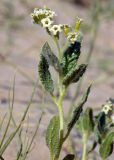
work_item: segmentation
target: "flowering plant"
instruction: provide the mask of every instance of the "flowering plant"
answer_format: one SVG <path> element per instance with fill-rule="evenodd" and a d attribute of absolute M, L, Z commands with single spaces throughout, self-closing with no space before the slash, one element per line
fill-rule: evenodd
<path fill-rule="evenodd" d="M 103 159 L 107 158 L 110 154 L 112 150 L 112 145 L 114 137 L 114 131 L 112 131 L 113 125 L 111 120 L 109 124 L 109 119 L 111 119 L 112 111 L 113 106 L 111 102 L 103 106 L 103 110 L 95 117 L 93 115 L 93 111 L 90 107 L 83 111 L 83 107 L 88 97 L 90 91 L 91 85 L 88 87 L 79 103 L 75 105 L 71 118 L 67 121 L 65 118 L 63 108 L 63 101 L 68 88 L 72 83 L 77 83 L 84 74 L 87 68 L 87 64 L 79 64 L 78 62 L 81 52 L 81 44 L 83 37 L 83 35 L 80 30 L 80 26 L 83 19 L 77 18 L 74 28 L 69 26 L 71 25 L 65 24 L 54 24 L 54 18 L 56 15 L 56 13 L 48 8 L 47 6 L 42 9 L 35 8 L 33 13 L 31 15 L 34 23 L 39 25 L 45 29 L 46 31 L 52 38 L 56 44 L 58 51 L 58 56 L 55 55 L 49 45 L 47 41 L 42 48 L 40 60 L 38 67 L 39 77 L 42 84 L 44 88 L 50 96 L 53 102 L 58 110 L 58 114 L 51 119 L 46 132 L 46 142 L 50 152 L 50 160 L 59 160 L 61 150 L 64 142 L 65 142 L 74 126 L 76 126 L 82 135 L 83 143 L 83 151 L 82 160 L 87 160 L 89 152 L 87 150 L 87 142 L 92 132 L 95 136 L 95 141 L 94 145 L 91 150 L 92 152 L 95 147 L 98 143 L 100 146 L 100 154 Z M 52 66 L 58 74 L 58 96 L 56 96 L 56 91 L 55 87 L 50 70 L 50 66 Z M 66 49 L 63 51 L 60 46 L 60 35 L 64 35 L 66 42 Z M 72 154 L 67 154 L 63 160 L 72 160 L 76 157 Z M 105 152 L 103 148 L 105 144 L 106 145 Z M 65 121 L 67 122 L 65 126 Z"/>

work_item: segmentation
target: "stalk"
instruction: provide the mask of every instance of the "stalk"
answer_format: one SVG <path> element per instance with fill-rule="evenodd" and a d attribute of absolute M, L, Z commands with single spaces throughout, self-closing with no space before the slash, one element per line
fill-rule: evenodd
<path fill-rule="evenodd" d="M 59 158 L 59 156 L 61 151 L 62 145 L 64 141 L 63 137 L 64 125 L 64 115 L 63 111 L 62 104 L 66 89 L 64 88 L 65 89 L 61 88 L 60 91 L 61 91 L 60 94 L 58 101 L 55 97 L 52 97 L 52 100 L 56 106 L 58 110 L 60 123 L 60 148 L 57 155 L 54 159 L 54 160 L 58 160 Z M 51 153 L 50 154 L 50 160 L 53 160 L 53 157 Z"/>
<path fill-rule="evenodd" d="M 56 102 L 55 103 L 58 109 L 60 121 L 60 139 L 64 138 L 63 137 L 64 122 L 64 116 L 62 106 L 63 99 L 65 94 L 65 90 L 66 91 L 62 84 L 62 78 L 60 74 L 58 79 L 59 91 L 59 99 L 54 101 Z M 53 38 L 57 47 L 58 53 L 59 61 L 61 61 L 62 55 L 61 50 L 59 44 L 58 38 L 56 37 Z"/>
<path fill-rule="evenodd" d="M 22 125 L 25 119 L 29 109 L 31 105 L 34 94 L 35 93 L 36 85 L 35 85 L 33 89 L 32 96 L 31 94 L 30 100 L 27 106 L 27 108 L 26 108 L 21 120 L 20 121 L 19 125 L 16 127 L 15 132 L 14 130 L 3 145 L 1 149 L 0 150 L 0 155 L 2 156 L 4 152 L 7 148 L 17 133 Z"/>
<path fill-rule="evenodd" d="M 82 160 L 87 160 L 88 159 L 87 156 L 88 158 L 87 153 L 87 143 L 88 137 L 87 133 L 84 133 L 83 136 L 83 149 Z"/>
<path fill-rule="evenodd" d="M 12 87 L 13 91 L 12 103 L 10 107 L 10 101 L 9 104 L 9 117 L 8 122 L 5 129 L 3 136 L 0 143 L 0 150 L 5 140 L 8 130 L 9 129 L 12 116 L 13 108 L 14 102 L 14 98 L 15 92 L 14 94 L 15 90 L 15 76 L 14 78 L 13 83 L 13 89 Z M 10 98 L 10 91 L 9 93 L 9 100 Z"/>
<path fill-rule="evenodd" d="M 63 138 L 64 124 L 64 115 L 63 111 L 62 104 L 66 90 L 66 89 L 62 84 L 62 78 L 60 74 L 58 78 L 59 93 L 59 97 L 57 100 L 56 97 L 52 96 L 52 99 L 54 103 L 57 107 L 59 115 L 60 125 L 60 149 L 57 156 L 53 159 L 55 160 L 58 160 L 59 158 L 60 153 L 62 146 L 63 142 Z M 59 61 L 61 61 L 62 55 L 58 40 L 55 36 L 54 39 L 54 40 L 56 44 L 58 52 Z M 52 157 L 50 152 L 50 160 L 52 160 Z"/>
<path fill-rule="evenodd" d="M 59 44 L 58 39 L 57 37 L 54 37 L 54 40 L 57 47 L 59 60 L 61 60 L 62 56 L 61 51 Z"/>

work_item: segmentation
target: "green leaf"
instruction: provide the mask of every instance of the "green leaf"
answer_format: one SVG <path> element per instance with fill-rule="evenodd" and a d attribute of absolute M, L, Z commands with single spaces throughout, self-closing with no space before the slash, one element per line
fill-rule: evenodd
<path fill-rule="evenodd" d="M 101 135 L 105 130 L 106 120 L 106 116 L 104 112 L 102 112 L 99 114 L 98 121 L 98 129 Z"/>
<path fill-rule="evenodd" d="M 54 87 L 52 77 L 51 79 L 51 75 L 49 69 L 49 65 L 47 61 L 43 55 L 41 53 L 41 57 L 38 68 L 40 81 L 41 81 L 43 86 L 44 86 L 45 90 L 51 93 L 54 91 Z"/>
<path fill-rule="evenodd" d="M 82 64 L 78 66 L 77 72 L 73 80 L 73 83 L 76 83 L 78 81 L 80 81 L 78 80 L 82 77 L 86 70 L 87 66 L 86 64 Z"/>
<path fill-rule="evenodd" d="M 109 132 L 106 136 L 100 147 L 99 153 L 100 151 L 100 156 L 104 159 L 105 159 L 111 155 L 113 150 L 113 146 L 114 136 L 114 132 Z"/>
<path fill-rule="evenodd" d="M 59 118 L 60 117 L 57 116 L 53 117 L 50 121 L 50 122 L 46 132 L 46 142 L 49 148 L 50 152 L 50 154 L 53 158 L 56 157 L 57 153 L 58 155 L 60 143 L 59 136 L 59 131 L 60 127 Z"/>
<path fill-rule="evenodd" d="M 42 54 L 45 58 L 47 60 L 48 64 L 54 67 L 56 71 L 61 72 L 61 70 L 58 58 L 56 56 L 52 51 L 48 43 L 49 42 L 46 42 L 43 47 L 42 50 Z"/>
<path fill-rule="evenodd" d="M 65 75 L 72 69 L 76 67 L 78 59 L 79 59 L 80 53 L 81 43 L 79 42 L 75 42 L 74 44 L 70 44 L 66 50 L 65 51 L 63 55 L 62 61 L 61 64 L 63 72 L 63 75 Z"/>
<path fill-rule="evenodd" d="M 65 156 L 63 160 L 74 160 L 75 156 L 72 154 L 67 154 L 69 155 Z"/>
<path fill-rule="evenodd" d="M 93 131 L 94 127 L 93 113 L 93 110 L 91 108 L 87 108 L 85 112 L 82 114 L 81 119 L 81 125 L 80 123 L 83 132 L 86 133 L 84 132 L 88 133 L 88 135 Z"/>
<path fill-rule="evenodd" d="M 107 132 L 106 125 L 106 116 L 104 112 L 100 112 L 102 113 L 98 114 L 97 118 L 96 116 L 94 131 L 96 138 L 97 142 L 100 143 L 102 142 L 102 140 L 105 136 Z"/>
<path fill-rule="evenodd" d="M 82 98 L 82 99 L 76 106 L 73 112 L 72 118 L 71 119 L 69 123 L 68 124 L 68 128 L 67 126 L 68 131 L 67 136 L 68 136 L 70 132 L 78 120 L 83 110 L 83 106 L 87 100 L 88 96 L 90 92 L 91 84 L 87 89 L 85 93 Z"/>
<path fill-rule="evenodd" d="M 83 64 L 81 65 L 80 65 L 77 67 L 71 69 L 67 74 L 63 80 L 63 84 L 66 86 L 67 86 L 71 83 L 75 83 L 82 77 L 86 70 L 87 66 L 88 65 Z"/>

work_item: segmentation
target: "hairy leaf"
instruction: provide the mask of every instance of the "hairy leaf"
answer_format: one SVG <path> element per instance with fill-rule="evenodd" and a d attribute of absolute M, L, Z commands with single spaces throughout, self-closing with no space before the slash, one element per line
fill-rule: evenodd
<path fill-rule="evenodd" d="M 86 70 L 87 66 L 88 65 L 83 64 L 81 65 L 80 65 L 77 67 L 71 69 L 67 74 L 63 80 L 63 84 L 66 86 L 67 86 L 71 83 L 75 83 L 82 77 Z"/>
<path fill-rule="evenodd" d="M 67 154 L 69 155 L 65 156 L 63 160 L 74 160 L 75 156 L 72 154 Z"/>
<path fill-rule="evenodd" d="M 49 148 L 50 152 L 53 157 L 54 158 L 57 154 L 59 150 L 60 143 L 59 138 L 59 130 L 60 128 L 59 117 L 56 116 L 54 117 L 50 120 L 50 122 L 46 132 L 46 142 Z"/>
<path fill-rule="evenodd" d="M 100 147 L 100 150 L 99 151 L 102 158 L 105 159 L 112 154 L 113 148 L 114 136 L 114 132 L 111 132 L 107 134 L 105 138 Z"/>
<path fill-rule="evenodd" d="M 56 56 L 52 51 L 48 43 L 49 42 L 46 42 L 43 47 L 42 50 L 42 54 L 45 58 L 47 60 L 48 64 L 54 67 L 56 71 L 60 72 L 61 70 L 58 58 Z"/>
<path fill-rule="evenodd" d="M 49 69 L 49 65 L 47 61 L 43 55 L 41 53 L 41 57 L 38 68 L 40 80 L 41 81 L 43 86 L 44 86 L 45 90 L 51 93 L 54 91 L 54 87 L 52 77 L 51 79 L 51 75 Z"/>
<path fill-rule="evenodd" d="M 61 65 L 63 69 L 63 74 L 65 75 L 73 68 L 75 68 L 80 55 L 80 53 L 81 43 L 79 42 L 75 42 L 74 44 L 70 44 L 70 46 L 68 46 L 68 47 L 65 51 L 63 55 L 63 56 L 62 60 Z"/>
<path fill-rule="evenodd" d="M 91 108 L 87 108 L 85 112 L 83 114 L 81 118 L 81 124 L 80 124 L 82 129 L 84 133 L 87 132 L 88 132 L 88 136 L 91 132 L 92 130 L 93 132 L 94 126 L 93 114 L 93 110 Z"/>
<path fill-rule="evenodd" d="M 98 120 L 98 129 L 101 135 L 105 130 L 106 120 L 106 118 L 105 113 L 103 112 L 99 115 Z"/>
<path fill-rule="evenodd" d="M 80 81 L 78 80 L 82 77 L 86 70 L 87 66 L 86 64 L 82 64 L 78 66 L 77 73 L 74 78 L 73 81 L 73 83 L 76 83 L 78 81 Z"/>
<path fill-rule="evenodd" d="M 106 125 L 106 116 L 104 112 L 101 112 L 96 118 L 94 131 L 95 133 L 96 139 L 98 143 L 102 143 L 101 142 L 103 138 L 107 132 Z"/>
<path fill-rule="evenodd" d="M 82 99 L 76 106 L 73 112 L 72 118 L 71 119 L 69 123 L 68 124 L 68 128 L 67 126 L 68 130 L 67 136 L 69 134 L 71 130 L 74 126 L 78 120 L 83 110 L 83 106 L 87 100 L 88 96 L 90 92 L 91 84 L 87 89 L 85 93 L 82 98 Z"/>

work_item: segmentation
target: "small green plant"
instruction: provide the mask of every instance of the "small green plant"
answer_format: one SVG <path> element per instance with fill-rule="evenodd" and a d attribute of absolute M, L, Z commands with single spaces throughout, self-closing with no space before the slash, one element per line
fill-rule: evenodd
<path fill-rule="evenodd" d="M 108 100 L 105 105 L 102 106 L 102 110 L 98 114 L 94 116 L 92 108 L 87 108 L 81 115 L 76 125 L 76 127 L 81 134 L 82 135 L 83 147 L 83 153 L 82 160 L 87 160 L 88 158 L 89 153 L 90 153 L 95 149 L 98 144 L 99 146 L 99 153 L 102 159 L 104 160 L 110 156 L 113 150 L 114 132 L 114 128 L 113 111 L 113 105 L 111 100 Z M 87 145 L 88 141 L 93 134 L 93 145 L 90 150 L 87 150 Z"/>
<path fill-rule="evenodd" d="M 79 30 L 82 20 L 78 18 L 74 26 L 75 27 L 71 27 L 67 24 L 61 25 L 63 24 L 55 25 L 53 19 L 56 14 L 55 13 L 55 12 L 46 7 L 42 8 L 44 9 L 38 9 L 36 8 L 32 14 L 32 16 L 34 23 L 41 25 L 52 38 L 55 42 L 57 46 L 58 52 L 58 57 L 54 54 L 49 45 L 48 42 L 45 43 L 42 49 L 38 68 L 39 76 L 41 82 L 44 88 L 49 94 L 52 100 L 56 106 L 59 114 L 55 116 L 51 119 L 48 127 L 46 133 L 46 142 L 49 148 L 50 152 L 50 160 L 58 160 L 60 155 L 60 152 L 64 143 L 71 131 L 74 126 L 78 120 L 83 110 L 83 106 L 87 99 L 90 91 L 91 85 L 88 87 L 83 97 L 79 103 L 75 107 L 73 113 L 73 115 L 69 121 L 66 125 L 68 127 L 65 127 L 65 119 L 64 115 L 62 102 L 63 102 L 65 95 L 66 92 L 70 84 L 78 82 L 85 72 L 87 67 L 87 64 L 78 64 L 78 60 L 81 53 L 81 48 L 82 34 Z M 51 65 L 53 67 L 58 74 L 58 88 L 59 96 L 55 95 L 56 91 L 50 70 Z M 62 32 L 66 39 L 66 48 L 63 52 L 62 50 L 59 43 L 60 37 Z M 71 155 L 67 156 L 71 159 L 75 157 Z M 68 159 L 67 157 L 64 159 Z"/>
<path fill-rule="evenodd" d="M 71 131 L 75 126 L 80 132 L 82 136 L 83 145 L 83 149 L 82 160 L 88 160 L 88 154 L 93 150 L 98 143 L 100 147 L 99 152 L 103 160 L 105 160 L 112 152 L 113 148 L 114 132 L 113 123 L 111 118 L 113 107 L 111 102 L 103 106 L 103 110 L 96 116 L 93 115 L 93 111 L 91 108 L 87 108 L 84 112 L 83 107 L 87 99 L 91 88 L 90 84 L 78 104 L 74 105 L 72 116 L 68 121 L 66 117 L 63 110 L 63 101 L 66 93 L 69 87 L 73 83 L 77 83 L 84 74 L 87 68 L 87 64 L 79 64 L 79 59 L 81 52 L 81 44 L 83 36 L 80 31 L 80 27 L 82 20 L 78 18 L 77 19 L 74 26 L 72 28 L 67 24 L 54 24 L 54 17 L 56 16 L 55 12 L 46 7 L 42 9 L 35 8 L 33 13 L 31 15 L 34 23 L 39 25 L 45 29 L 48 34 L 54 41 L 57 47 L 58 52 L 58 56 L 54 53 L 48 43 L 47 41 L 42 48 L 39 65 L 38 66 L 38 71 L 40 80 L 44 88 L 50 96 L 53 102 L 58 110 L 58 114 L 51 119 L 46 132 L 46 143 L 49 149 L 50 153 L 50 160 L 59 160 L 63 144 L 67 139 Z M 58 86 L 55 87 L 55 84 L 52 78 L 53 74 L 50 70 L 50 67 L 53 67 L 58 75 Z M 91 135 L 92 133 L 95 137 L 95 141 L 90 151 L 87 150 L 87 143 Z M 73 154 L 67 154 L 63 160 L 72 160 L 76 158 Z M 65 49 L 63 50 L 61 44 L 60 46 L 61 35 L 64 36 L 65 42 Z"/>

